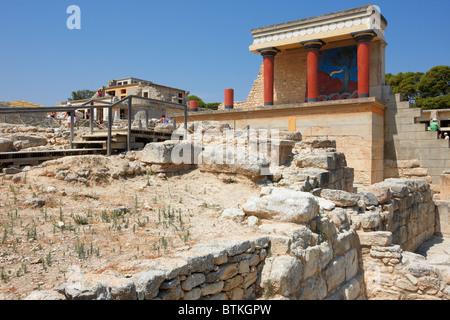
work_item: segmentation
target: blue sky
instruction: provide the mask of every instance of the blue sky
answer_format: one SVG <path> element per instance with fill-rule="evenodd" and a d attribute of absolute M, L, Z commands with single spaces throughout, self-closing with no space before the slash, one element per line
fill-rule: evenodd
<path fill-rule="evenodd" d="M 252 41 L 251 29 L 370 4 L 378 5 L 388 22 L 386 33 L 386 73 L 412 72 L 425 72 L 435 65 L 449 65 L 449 29 L 448 16 L 450 0 L 381 0 L 370 2 L 351 0 L 190 0 L 121 0 L 0 0 L 0 101 L 24 100 L 49 106 L 65 100 L 76 90 L 87 89 L 93 90 L 106 84 L 108 80 L 129 77 L 141 78 L 159 84 L 186 90 L 208 102 L 223 102 L 224 88 L 234 88 L 236 101 L 245 100 L 258 73 L 263 58 L 247 50 Z M 78 5 L 81 10 L 81 30 L 70 30 L 65 26 L 69 16 L 66 12 L 69 5 Z"/>

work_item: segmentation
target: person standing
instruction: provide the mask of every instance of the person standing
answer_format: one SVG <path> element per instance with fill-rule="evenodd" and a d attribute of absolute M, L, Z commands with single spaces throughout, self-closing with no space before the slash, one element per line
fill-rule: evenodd
<path fill-rule="evenodd" d="M 430 130 L 433 131 L 437 131 L 438 135 L 438 138 L 442 138 L 442 132 L 439 128 L 439 123 L 438 123 L 436 118 L 434 118 L 433 117 L 432 122 L 430 125 Z"/>

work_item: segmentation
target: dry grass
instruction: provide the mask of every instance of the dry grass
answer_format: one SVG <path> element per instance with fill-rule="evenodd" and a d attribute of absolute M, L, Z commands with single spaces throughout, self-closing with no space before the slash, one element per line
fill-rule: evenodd
<path fill-rule="evenodd" d="M 234 183 L 229 183 L 229 177 L 203 173 L 197 170 L 163 180 L 154 175 L 140 175 L 95 183 L 68 182 L 55 179 L 53 172 L 60 166 L 83 167 L 87 164 L 80 158 L 81 163 L 74 163 L 72 158 L 62 162 L 28 172 L 26 179 L 17 183 L 3 178 L 0 183 L 0 299 L 23 299 L 32 291 L 49 289 L 66 282 L 71 265 L 79 266 L 83 273 L 98 273 L 109 268 L 128 275 L 139 271 L 132 266 L 135 261 L 171 255 L 199 242 L 208 242 L 220 237 L 230 237 L 254 232 L 254 230 L 231 221 L 221 219 L 220 215 L 223 209 L 241 204 L 251 195 L 257 194 L 259 187 L 246 179 L 232 177 Z M 45 205 L 35 208 L 25 202 L 31 198 L 38 198 L 45 201 Z M 127 160 L 111 157 L 108 165 Z M 48 193 L 48 186 L 55 186 L 54 192 Z M 115 207 L 123 210 L 114 212 Z M 106 163 L 95 163 L 102 166 Z"/>

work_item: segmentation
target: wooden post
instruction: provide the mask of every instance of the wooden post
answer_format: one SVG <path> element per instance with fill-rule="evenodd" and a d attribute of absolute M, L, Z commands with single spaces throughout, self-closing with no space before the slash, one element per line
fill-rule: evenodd
<path fill-rule="evenodd" d="M 130 151 L 131 151 L 131 126 L 132 120 L 131 122 L 132 114 L 132 98 L 130 97 L 128 101 L 128 125 L 127 142 L 127 150 Z"/>
<path fill-rule="evenodd" d="M 70 149 L 73 149 L 73 145 L 74 131 L 74 121 L 75 115 L 75 111 L 74 109 L 71 113 L 70 120 L 71 125 L 70 128 Z"/>
<path fill-rule="evenodd" d="M 94 133 L 93 132 L 94 122 L 94 109 L 92 106 L 90 109 L 90 134 Z M 94 102 L 91 102 L 91 106 L 95 105 L 94 104 Z"/>
<path fill-rule="evenodd" d="M 185 130 L 184 135 L 184 140 L 187 140 L 187 126 L 188 128 L 187 123 L 187 105 L 185 105 L 184 112 L 184 132 Z"/>
<path fill-rule="evenodd" d="M 112 153 L 111 145 L 112 141 L 112 123 L 113 118 L 112 113 L 112 107 L 108 107 L 108 130 L 107 149 L 107 154 L 109 157 Z"/>
<path fill-rule="evenodd" d="M 149 130 L 149 116 L 147 108 L 145 111 L 145 116 L 146 130 Z"/>

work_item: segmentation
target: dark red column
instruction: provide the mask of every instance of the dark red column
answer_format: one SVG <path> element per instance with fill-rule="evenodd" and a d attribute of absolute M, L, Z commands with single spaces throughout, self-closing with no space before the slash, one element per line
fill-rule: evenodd
<path fill-rule="evenodd" d="M 358 97 L 369 97 L 370 93 L 370 44 L 376 33 L 370 30 L 370 31 L 353 34 L 352 35 L 357 43 L 357 58 L 358 80 Z"/>
<path fill-rule="evenodd" d="M 189 101 L 190 107 L 190 111 L 198 111 L 198 101 L 192 100 Z"/>
<path fill-rule="evenodd" d="M 225 109 L 233 109 L 234 105 L 234 90 L 229 88 L 224 90 L 224 97 L 225 95 L 224 103 Z"/>
<path fill-rule="evenodd" d="M 274 105 L 274 98 L 273 100 L 274 92 L 274 59 L 279 50 L 275 48 L 270 48 L 266 49 L 263 49 L 260 51 L 263 58 L 264 82 L 264 105 Z"/>
<path fill-rule="evenodd" d="M 302 43 L 307 51 L 307 86 L 308 90 L 307 95 L 307 102 L 313 102 L 318 101 L 319 91 L 318 75 L 319 69 L 319 51 L 324 44 L 324 42 L 318 39 L 309 41 Z"/>

